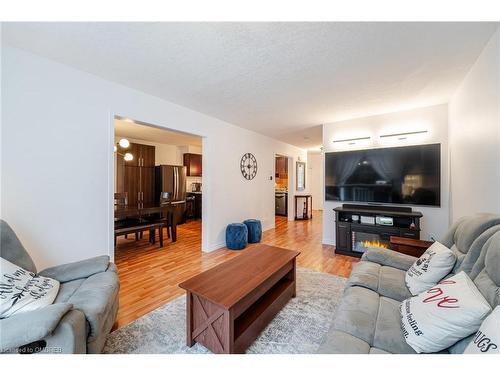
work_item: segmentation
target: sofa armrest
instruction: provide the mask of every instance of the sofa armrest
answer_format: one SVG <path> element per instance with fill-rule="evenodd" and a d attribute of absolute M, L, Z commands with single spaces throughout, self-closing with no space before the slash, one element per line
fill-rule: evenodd
<path fill-rule="evenodd" d="M 0 320 L 0 352 L 5 352 L 39 340 L 51 334 L 56 328 L 63 316 L 72 308 L 72 304 L 62 303 L 57 303 L 35 310 L 23 313 L 19 313 Z"/>
<path fill-rule="evenodd" d="M 70 263 L 48 268 L 38 273 L 42 276 L 49 277 L 57 280 L 62 283 L 78 279 L 87 278 L 92 275 L 97 273 L 104 272 L 109 268 L 109 256 L 99 256 L 81 261 Z"/>
<path fill-rule="evenodd" d="M 395 251 L 388 249 L 380 249 L 370 248 L 362 255 L 362 260 L 373 262 L 381 265 L 396 268 L 405 271 L 407 271 L 415 261 L 418 258 L 408 255 L 399 253 Z"/>

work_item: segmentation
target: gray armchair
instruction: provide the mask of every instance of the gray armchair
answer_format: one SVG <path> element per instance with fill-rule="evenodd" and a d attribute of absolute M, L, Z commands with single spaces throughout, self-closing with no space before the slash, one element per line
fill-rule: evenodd
<path fill-rule="evenodd" d="M 119 281 L 115 264 L 109 262 L 109 256 L 100 256 L 78 262 L 52 267 L 39 272 L 40 275 L 53 278 L 60 282 L 59 292 L 53 304 L 31 312 L 19 313 L 4 319 L 0 319 L 0 352 L 83 353 L 100 353 L 115 321 L 118 309 L 118 301 Z M 33 273 L 37 271 L 32 259 L 8 224 L 1 219 L 0 225 L 1 231 L 0 256 L 5 259 Z"/>

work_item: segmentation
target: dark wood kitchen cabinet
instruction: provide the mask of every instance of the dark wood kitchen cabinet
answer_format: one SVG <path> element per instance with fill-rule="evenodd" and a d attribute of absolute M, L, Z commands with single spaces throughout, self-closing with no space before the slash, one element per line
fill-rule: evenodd
<path fill-rule="evenodd" d="M 183 158 L 184 165 L 187 169 L 187 176 L 197 177 L 201 177 L 202 175 L 202 155 L 198 154 L 188 153 L 184 153 Z"/>
<path fill-rule="evenodd" d="M 202 217 L 202 195 L 203 194 L 199 193 L 188 192 L 187 195 L 188 199 L 190 202 L 189 214 L 189 218 L 197 219 L 201 219 Z"/>
<path fill-rule="evenodd" d="M 288 178 L 288 160 L 286 157 L 278 156 L 277 158 L 276 156 L 275 171 L 275 177 L 278 178 L 284 179 Z"/>
<path fill-rule="evenodd" d="M 120 153 L 130 152 L 133 156 L 133 160 L 129 161 L 125 161 L 121 155 L 117 155 L 117 192 L 128 192 L 128 205 L 135 206 L 141 203 L 146 204 L 150 204 L 154 203 L 154 180 L 155 176 L 154 172 L 155 160 L 155 147 L 153 146 L 131 143 L 128 149 L 120 150 Z"/>

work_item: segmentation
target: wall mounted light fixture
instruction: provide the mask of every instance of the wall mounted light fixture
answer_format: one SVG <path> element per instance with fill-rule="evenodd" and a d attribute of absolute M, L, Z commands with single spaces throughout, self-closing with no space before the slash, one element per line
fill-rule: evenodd
<path fill-rule="evenodd" d="M 380 138 L 383 138 L 396 137 L 400 140 L 403 140 L 407 138 L 407 136 L 409 136 L 419 134 L 423 134 L 429 132 L 426 130 L 420 130 L 422 131 L 417 131 L 400 133 L 396 133 L 380 135 Z"/>
<path fill-rule="evenodd" d="M 371 139 L 370 135 L 365 137 L 362 137 L 347 139 L 333 140 L 333 143 L 349 143 L 347 144 L 352 145 L 356 144 L 356 141 L 367 140 Z"/>

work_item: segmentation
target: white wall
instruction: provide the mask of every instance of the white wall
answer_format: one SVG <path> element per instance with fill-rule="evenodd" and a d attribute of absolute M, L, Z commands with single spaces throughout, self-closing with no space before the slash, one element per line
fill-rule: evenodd
<path fill-rule="evenodd" d="M 309 190 L 312 196 L 313 206 L 314 210 L 323 210 L 324 190 L 324 178 L 323 155 L 319 152 L 308 152 L 308 159 L 307 170 L 308 176 Z"/>
<path fill-rule="evenodd" d="M 203 168 L 204 176 L 202 249 L 211 251 L 224 245 L 224 231 L 226 224 L 252 217 L 262 219 L 264 230 L 274 227 L 274 180 L 269 179 L 274 170 L 274 154 L 278 153 L 307 159 L 307 153 L 303 150 L 143 93 L 112 83 L 63 65 L 8 46 L 3 43 L 2 77 L 3 81 L 2 111 L 2 216 L 10 223 L 32 255 L 38 268 L 104 254 L 113 254 L 113 150 L 114 136 L 113 117 L 117 115 L 205 137 L 203 141 Z M 240 158 L 244 152 L 253 152 L 260 164 L 255 180 L 247 181 L 241 176 L 239 168 Z"/>
<path fill-rule="evenodd" d="M 2 146 L 2 132 L 3 126 L 2 103 L 2 89 L 3 85 L 2 74 L 0 74 L 0 196 L 1 198 L 2 192 L 2 176 L 3 174 L 1 170 L 2 160 L 3 149 Z M 3 24 L 4 23 L 0 22 L 0 73 L 2 70 L 2 62 L 3 58 L 2 57 L 3 53 L 2 42 L 2 32 Z M 0 198 L 0 219 L 1 218 L 3 218 L 2 211 L 2 203 Z"/>
<path fill-rule="evenodd" d="M 351 120 L 323 125 L 323 146 L 325 152 L 353 149 L 374 148 L 422 144 L 441 143 L 441 207 L 433 207 L 413 206 L 414 210 L 422 212 L 423 216 L 421 223 L 422 230 L 420 239 L 437 238 L 443 235 L 449 226 L 449 178 L 448 155 L 448 113 L 447 104 L 429 107 Z M 323 215 L 323 243 L 335 245 L 334 220 L 333 208 L 341 206 L 343 202 L 325 201 Z M 405 132 L 418 130 L 428 130 L 427 134 L 414 136 L 402 141 L 395 139 L 380 139 L 379 135 Z M 350 146 L 346 144 L 334 144 L 332 139 L 348 139 L 366 136 L 371 136 L 371 140 L 363 142 Z"/>
<path fill-rule="evenodd" d="M 462 216 L 477 212 L 491 212 L 500 214 L 500 28 L 493 36 L 457 90 L 449 104 L 449 128 L 451 179 L 451 217 L 454 221 Z"/>

